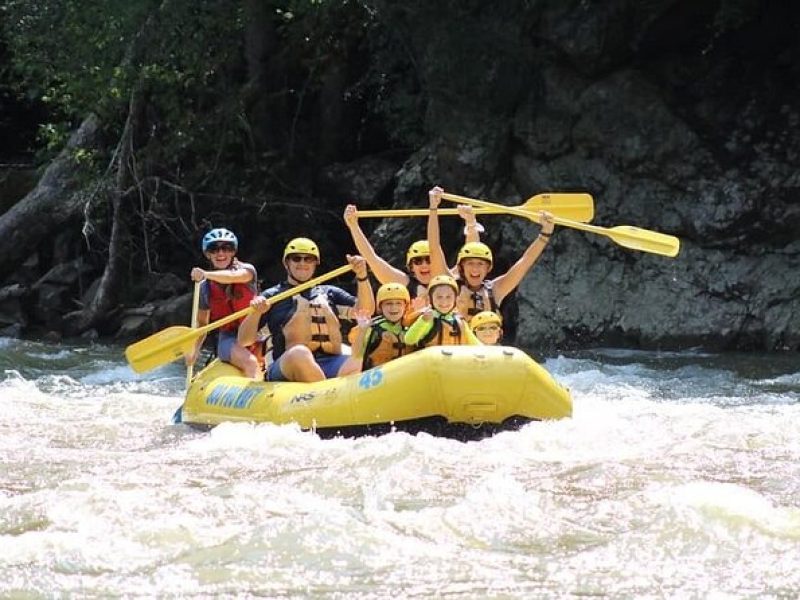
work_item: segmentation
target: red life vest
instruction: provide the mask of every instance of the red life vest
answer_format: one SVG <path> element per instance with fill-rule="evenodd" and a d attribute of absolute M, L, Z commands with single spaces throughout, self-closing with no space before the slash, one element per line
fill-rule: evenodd
<path fill-rule="evenodd" d="M 210 322 L 216 321 L 233 313 L 248 307 L 255 294 L 251 283 L 238 283 L 225 285 L 208 280 L 209 298 Z M 226 331 L 236 331 L 242 319 L 223 325 L 220 329 Z"/>

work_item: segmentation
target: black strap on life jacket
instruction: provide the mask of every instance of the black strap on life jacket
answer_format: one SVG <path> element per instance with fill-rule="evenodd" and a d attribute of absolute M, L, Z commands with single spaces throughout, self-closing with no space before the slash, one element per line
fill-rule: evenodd
<path fill-rule="evenodd" d="M 434 318 L 433 326 L 430 332 L 420 339 L 417 345 L 418 349 L 424 347 L 434 338 L 438 338 L 438 344 L 441 345 L 443 337 L 442 317 L 438 316 Z M 461 326 L 457 318 L 448 323 L 452 324 L 453 330 L 450 335 L 454 338 L 461 338 Z"/>

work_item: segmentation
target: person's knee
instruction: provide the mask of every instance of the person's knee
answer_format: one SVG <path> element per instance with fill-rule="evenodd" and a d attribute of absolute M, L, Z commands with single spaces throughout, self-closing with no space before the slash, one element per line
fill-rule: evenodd
<path fill-rule="evenodd" d="M 306 363 L 314 360 L 313 354 L 309 348 L 303 345 L 297 345 L 287 350 L 282 357 L 287 363 L 293 365 Z"/>
<path fill-rule="evenodd" d="M 249 357 L 247 357 L 242 368 L 246 376 L 252 378 L 259 378 L 260 374 L 260 366 L 257 358 L 253 355 L 249 353 Z"/>
<path fill-rule="evenodd" d="M 235 345 L 232 349 L 230 362 L 242 370 L 249 375 L 256 373 L 258 369 L 258 361 L 255 355 L 245 348 L 237 345 Z"/>

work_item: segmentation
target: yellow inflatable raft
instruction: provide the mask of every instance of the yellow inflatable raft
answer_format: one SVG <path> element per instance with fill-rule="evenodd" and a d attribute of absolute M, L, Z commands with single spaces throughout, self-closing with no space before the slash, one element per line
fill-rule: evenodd
<path fill-rule="evenodd" d="M 176 421 L 206 428 L 227 421 L 295 423 L 324 437 L 338 436 L 377 435 L 391 431 L 424 432 L 463 440 L 478 439 L 502 430 L 515 429 L 530 421 L 571 417 L 572 405 L 568 390 L 557 383 L 548 372 L 522 351 L 511 347 L 475 346 L 445 346 L 424 349 L 359 374 L 312 383 L 278 382 L 260 382 L 245 378 L 232 366 L 215 361 L 198 374 L 190 386 L 185 402 L 176 414 Z"/>

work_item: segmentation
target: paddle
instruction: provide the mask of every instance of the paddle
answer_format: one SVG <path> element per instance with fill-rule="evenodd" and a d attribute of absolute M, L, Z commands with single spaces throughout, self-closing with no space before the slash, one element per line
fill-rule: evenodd
<path fill-rule="evenodd" d="M 201 282 L 195 280 L 193 288 L 192 313 L 191 320 L 191 328 L 197 328 L 198 324 L 199 298 L 199 293 Z M 187 391 L 191 383 L 193 376 L 193 364 L 187 365 L 186 382 Z"/>
<path fill-rule="evenodd" d="M 591 225 L 555 216 L 553 221 L 558 225 L 590 232 L 608 237 L 621 246 L 631 249 L 672 257 L 678 254 L 681 243 L 677 237 L 627 225 L 607 228 Z M 516 207 L 509 207 L 489 202 L 445 194 L 441 197 L 451 201 L 484 208 L 491 208 L 498 211 L 528 218 L 538 223 L 540 215 L 521 210 Z"/>
<path fill-rule="evenodd" d="M 185 354 L 191 351 L 197 338 L 215 329 L 244 317 L 253 311 L 252 307 L 247 307 L 207 325 L 195 329 L 184 326 L 173 326 L 162 330 L 140 341 L 128 346 L 125 351 L 126 358 L 132 369 L 138 373 L 142 373 L 180 358 Z M 270 305 L 288 298 L 305 290 L 350 271 L 352 267 L 348 264 L 280 293 L 270 298 Z"/>
<path fill-rule="evenodd" d="M 559 217 L 585 223 L 591 222 L 594 215 L 594 205 L 592 195 L 585 193 L 543 193 L 531 197 L 524 203 L 513 208 L 533 214 L 537 213 L 541 210 L 545 210 Z M 430 210 L 426 209 L 403 209 L 369 210 L 358 211 L 358 218 L 389 217 L 405 217 L 428 216 Z M 508 212 L 492 205 L 476 209 L 474 214 L 502 214 Z M 443 193 L 443 197 L 458 203 L 469 204 L 471 199 L 447 193 Z M 458 215 L 458 209 L 439 209 L 438 215 Z"/>

